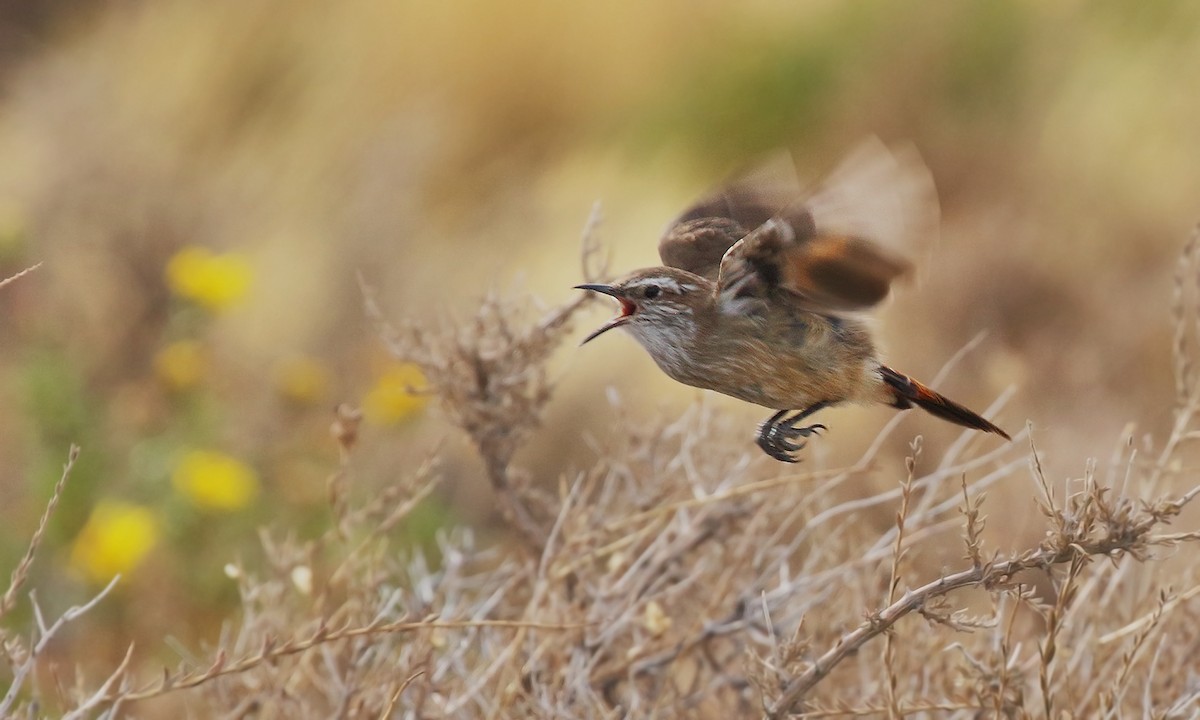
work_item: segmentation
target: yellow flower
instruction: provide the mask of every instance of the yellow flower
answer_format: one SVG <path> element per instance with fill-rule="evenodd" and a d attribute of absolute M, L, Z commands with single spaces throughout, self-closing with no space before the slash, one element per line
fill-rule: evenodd
<path fill-rule="evenodd" d="M 186 246 L 173 255 L 168 262 L 166 269 L 167 284 L 175 294 L 198 304 L 214 312 L 226 310 L 241 301 L 248 293 L 252 280 L 252 270 L 248 261 L 242 254 L 233 252 L 218 255 L 204 247 Z"/>
<path fill-rule="evenodd" d="M 386 425 L 395 424 L 422 410 L 428 401 L 426 390 L 426 380 L 418 367 L 410 363 L 394 365 L 385 371 L 368 392 L 363 402 L 363 411 L 368 420 L 377 424 Z"/>
<path fill-rule="evenodd" d="M 154 359 L 154 368 L 159 379 L 172 390 L 181 391 L 195 387 L 202 381 L 207 372 L 207 358 L 203 347 L 198 341 L 184 340 L 171 343 L 157 353 Z"/>
<path fill-rule="evenodd" d="M 312 405 L 323 401 L 327 397 L 330 380 L 329 372 L 322 362 L 309 356 L 297 356 L 282 361 L 275 367 L 275 382 L 278 393 L 289 401 L 302 405 Z"/>
<path fill-rule="evenodd" d="M 159 524 L 153 513 L 147 507 L 116 501 L 101 501 L 93 510 L 88 520 L 72 544 L 70 566 L 91 580 L 100 583 L 107 583 L 117 574 L 128 574 L 137 567 L 157 542 L 160 534 Z"/>
<path fill-rule="evenodd" d="M 214 451 L 192 450 L 183 456 L 172 474 L 172 481 L 177 490 L 187 497 L 196 506 L 205 509 L 231 511 L 245 507 L 257 496 L 259 489 L 258 477 L 249 466 L 236 458 Z"/>
<path fill-rule="evenodd" d="M 655 637 L 658 637 L 665 633 L 672 626 L 672 620 L 657 601 L 651 600 L 645 608 L 643 622 L 644 627 Z"/>

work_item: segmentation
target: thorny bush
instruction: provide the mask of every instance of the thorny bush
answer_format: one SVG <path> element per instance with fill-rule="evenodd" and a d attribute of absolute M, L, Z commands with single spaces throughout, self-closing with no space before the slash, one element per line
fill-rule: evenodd
<path fill-rule="evenodd" d="M 422 367 L 447 417 L 471 438 L 518 544 L 482 548 L 466 527 L 443 532 L 438 562 L 396 551 L 389 533 L 439 484 L 438 456 L 364 503 L 352 499 L 356 413 L 343 408 L 336 425 L 344 462 L 330 484 L 336 522 L 315 542 L 299 542 L 284 530 L 262 534 L 267 563 L 255 568 L 233 566 L 243 605 L 215 647 L 158 672 L 127 659 L 106 678 L 44 686 L 31 680 L 49 638 L 104 596 L 51 622 L 38 613 L 32 631 L 2 630 L 11 689 L 0 700 L 0 715 L 28 717 L 58 707 L 70 718 L 151 713 L 150 703 L 176 698 L 195 712 L 227 717 L 507 717 L 511 718 L 936 716 L 941 717 L 1192 717 L 1199 711 L 1200 681 L 1194 660 L 1200 633 L 1197 568 L 1172 550 L 1200 540 L 1200 532 L 1166 529 L 1198 491 L 1167 492 L 1196 484 L 1180 458 L 1199 431 L 1200 372 L 1193 361 L 1200 323 L 1200 243 L 1193 238 L 1181 260 L 1174 307 L 1177 402 L 1174 430 L 1160 447 L 1124 436 L 1110 462 L 1061 483 L 1047 478 L 1028 426 L 1011 446 L 983 442 L 966 432 L 934 461 L 923 456 L 920 439 L 912 443 L 906 464 L 883 461 L 879 450 L 898 425 L 892 421 L 852 467 L 801 472 L 762 460 L 703 402 L 669 424 L 623 423 L 589 468 L 563 469 L 557 478 L 535 478 L 513 466 L 514 452 L 537 428 L 553 388 L 544 363 L 562 343 L 578 303 L 531 320 L 527 302 L 491 296 L 468 323 L 435 328 L 407 324 L 383 328 L 392 352 Z M 993 550 L 983 510 L 986 490 L 1000 483 L 1026 483 L 1045 520 L 1041 542 L 1011 555 Z M 909 562 L 911 550 L 959 542 L 962 560 L 938 573 Z M 855 516 L 878 507 L 895 509 L 895 526 L 881 534 Z M 19 597 L 41 530 L 0 606 L 7 613 Z M 868 477 L 891 479 L 889 490 L 855 498 L 844 490 L 868 487 Z M 1032 572 L 1050 580 L 1038 588 L 1026 580 Z"/>

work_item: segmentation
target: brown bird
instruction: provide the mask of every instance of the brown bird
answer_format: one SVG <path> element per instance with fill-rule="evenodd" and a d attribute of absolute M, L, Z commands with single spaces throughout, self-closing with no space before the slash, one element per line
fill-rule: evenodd
<path fill-rule="evenodd" d="M 822 408 L 846 402 L 881 403 L 901 410 L 916 406 L 953 423 L 1010 438 L 1002 429 L 970 410 L 883 364 L 863 312 L 887 298 L 892 282 L 912 271 L 902 252 L 936 235 L 938 222 L 936 195 L 928 172 L 913 149 L 891 150 L 873 138 L 845 159 L 814 192 L 804 198 L 795 182 L 780 183 L 756 173 L 695 204 L 669 226 L 658 246 L 663 266 L 638 270 L 611 284 L 581 284 L 577 288 L 610 295 L 619 302 L 619 314 L 587 337 L 584 344 L 612 328 L 623 327 L 633 335 L 665 373 L 677 381 L 778 410 L 758 428 L 757 443 L 771 458 L 795 463 L 807 437 L 826 428 L 820 424 L 799 427 L 798 423 Z"/>

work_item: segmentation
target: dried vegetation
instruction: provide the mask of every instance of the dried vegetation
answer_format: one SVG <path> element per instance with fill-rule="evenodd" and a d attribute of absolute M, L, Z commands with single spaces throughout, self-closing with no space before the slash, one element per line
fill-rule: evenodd
<path fill-rule="evenodd" d="M 1193 717 L 1200 709 L 1200 680 L 1194 660 L 1200 640 L 1200 580 L 1193 560 L 1199 531 L 1171 527 L 1200 488 L 1185 458 L 1200 429 L 1200 370 L 1193 361 L 1200 332 L 1200 248 L 1194 239 L 1182 257 L 1174 307 L 1177 404 L 1174 431 L 1160 446 L 1127 433 L 1107 459 L 1066 480 L 1047 476 L 1031 425 L 1009 446 L 966 432 L 937 459 L 927 456 L 918 437 L 903 465 L 883 460 L 879 451 L 896 422 L 850 467 L 802 472 L 757 458 L 743 435 L 702 403 L 669 425 L 621 422 L 590 468 L 564 469 L 558 478 L 532 478 L 513 464 L 514 453 L 536 428 L 553 391 L 545 361 L 562 343 L 577 303 L 532 320 L 527 302 L 489 296 L 471 321 L 439 328 L 405 325 L 384 329 L 392 351 L 421 365 L 448 418 L 474 442 L 515 542 L 483 548 L 467 528 L 444 532 L 436 562 L 397 548 L 389 533 L 438 485 L 438 454 L 381 491 L 354 472 L 355 413 L 343 408 L 334 426 L 344 463 L 330 483 L 334 523 L 317 541 L 300 542 L 283 527 L 262 532 L 265 563 L 226 569 L 239 585 L 243 606 L 214 647 L 182 658 L 176 668 L 153 671 L 132 651 L 107 679 L 72 678 L 70 668 L 37 673 L 40 654 L 54 634 L 101 598 L 52 622 L 36 611 L 34 628 L 2 630 L 11 688 L 0 701 L 0 715 L 34 716 L 54 710 L 75 717 L 146 716 L 173 699 L 198 713 L 226 717 L 598 717 Z M 1004 528 L 987 524 L 985 494 L 998 483 L 1022 483 L 1045 520 L 1041 542 L 1010 554 Z M 913 561 L 915 551 L 959 545 L 962 559 L 941 570 Z M 895 508 L 895 525 L 883 534 L 855 518 L 875 507 Z M 23 595 L 28 561 L 16 569 L 0 613 Z M 870 475 L 892 488 L 854 498 Z"/>

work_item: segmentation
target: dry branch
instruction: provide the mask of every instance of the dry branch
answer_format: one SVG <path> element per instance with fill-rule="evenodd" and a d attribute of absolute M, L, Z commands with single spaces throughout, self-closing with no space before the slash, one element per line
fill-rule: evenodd
<path fill-rule="evenodd" d="M 1200 485 L 1180 498 L 1161 501 L 1130 525 L 1106 529 L 1112 533 L 1091 537 L 1094 530 L 1105 531 L 1090 523 L 1081 524 L 1067 534 L 1071 518 L 1060 512 L 1062 534 L 1049 537 L 1039 548 L 1008 560 L 990 562 L 982 566 L 943 576 L 907 593 L 898 601 L 870 615 L 867 621 L 841 638 L 805 671 L 787 684 L 779 698 L 768 707 L 768 718 L 780 718 L 796 711 L 805 694 L 828 675 L 845 658 L 855 653 L 866 643 L 891 629 L 897 621 L 955 590 L 971 586 L 998 588 L 1009 584 L 1014 575 L 1024 570 L 1037 569 L 1047 570 L 1064 562 L 1080 562 L 1094 556 L 1111 557 L 1128 553 L 1136 558 L 1147 549 L 1153 528 L 1178 514 L 1186 504 L 1200 492 Z M 1100 513 L 1105 495 L 1099 490 L 1085 501 L 1085 507 Z M 1050 644 L 1048 654 L 1043 654 L 1043 665 L 1048 664 L 1054 653 Z M 1047 504 L 1053 500 L 1047 487 Z"/>

